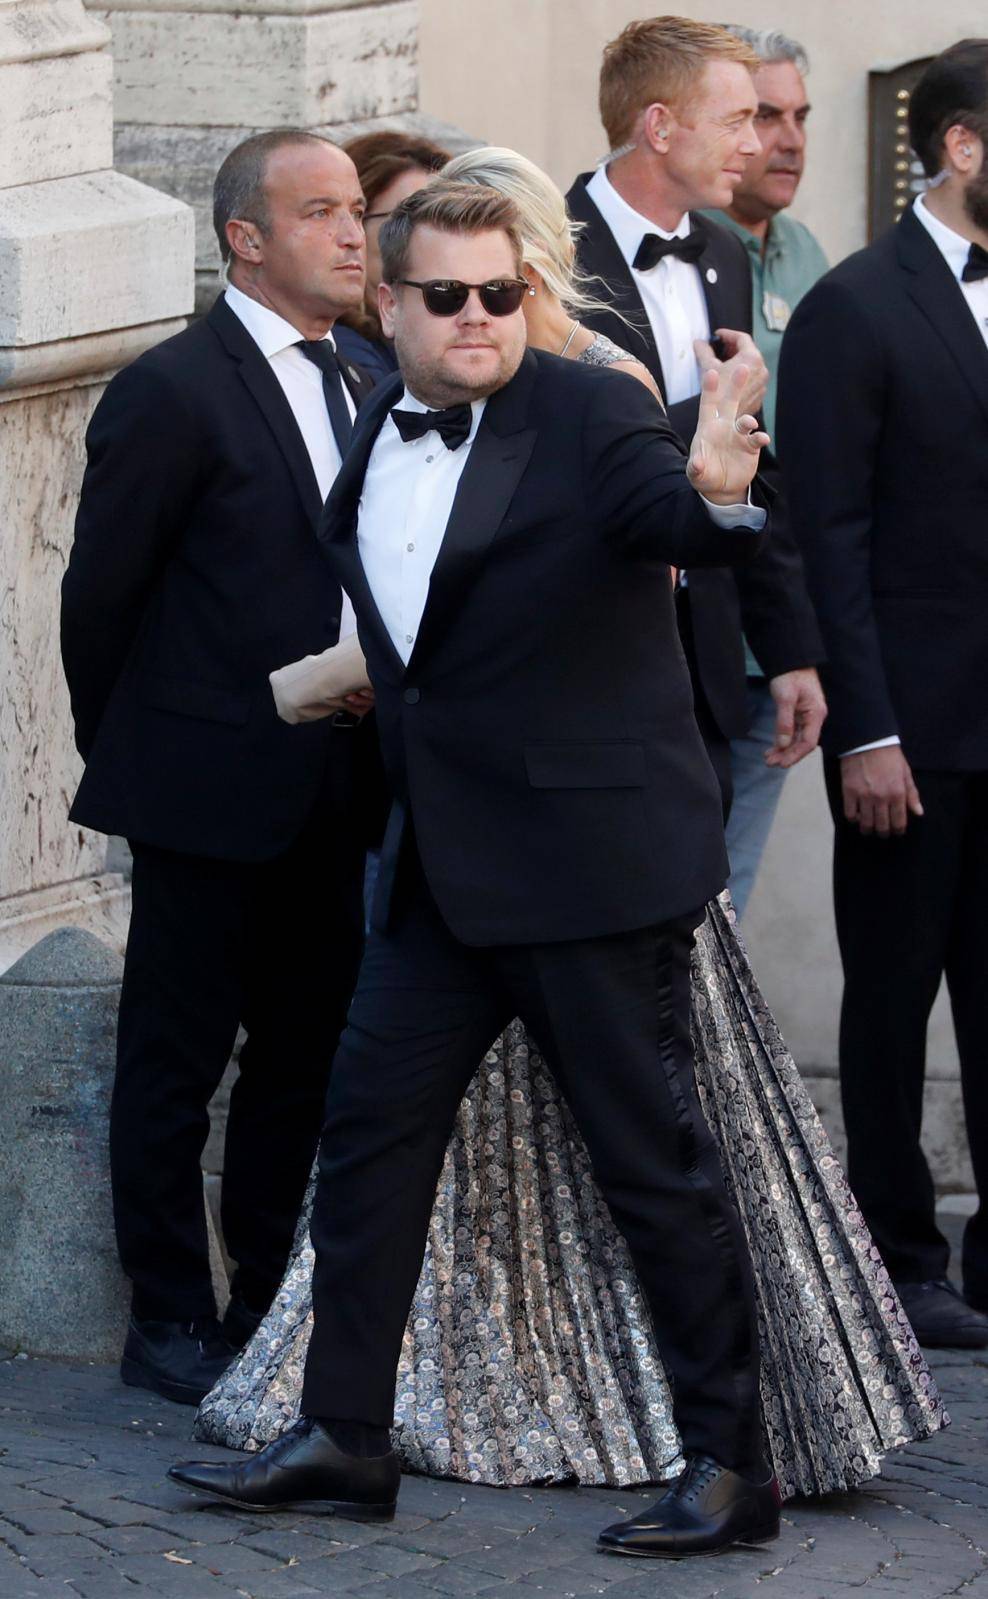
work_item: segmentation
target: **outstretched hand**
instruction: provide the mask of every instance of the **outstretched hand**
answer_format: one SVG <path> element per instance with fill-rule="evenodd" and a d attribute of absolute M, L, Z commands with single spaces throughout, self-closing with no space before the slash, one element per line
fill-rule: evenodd
<path fill-rule="evenodd" d="M 748 371 L 743 364 L 726 371 L 711 369 L 703 374 L 698 421 L 687 465 L 688 480 L 696 490 L 715 504 L 730 505 L 744 500 L 757 468 L 761 449 L 768 445 L 769 439 L 752 414 L 738 414 L 740 400 L 748 382 Z"/>

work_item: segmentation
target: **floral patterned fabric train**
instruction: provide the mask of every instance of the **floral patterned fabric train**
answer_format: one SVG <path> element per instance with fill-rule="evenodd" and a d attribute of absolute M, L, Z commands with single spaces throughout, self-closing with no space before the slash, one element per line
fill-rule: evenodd
<path fill-rule="evenodd" d="M 595 1184 L 584 1142 L 533 1042 L 515 1021 L 484 1059 L 460 1111 L 439 1184 L 423 1267 L 405 1335 L 396 1393 L 395 1439 L 406 1469 L 478 1483 L 509 1485 L 573 1481 L 624 1486 L 669 1478 L 682 1467 L 668 1387 L 628 1251 Z M 726 895 L 712 904 L 697 937 L 693 971 L 694 1030 L 700 1095 L 751 1250 L 760 1320 L 763 1406 L 768 1447 L 785 1496 L 848 1489 L 877 1474 L 884 1453 L 948 1425 L 940 1396 L 803 1083 L 751 973 Z M 307 1227 L 308 1202 L 284 1283 L 257 1334 L 199 1408 L 194 1435 L 201 1440 L 252 1451 L 279 1435 L 297 1416 L 310 1325 L 312 1256 Z"/>

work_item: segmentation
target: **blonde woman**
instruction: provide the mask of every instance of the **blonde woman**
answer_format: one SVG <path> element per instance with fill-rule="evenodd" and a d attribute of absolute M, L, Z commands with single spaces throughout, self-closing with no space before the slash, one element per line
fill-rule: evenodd
<path fill-rule="evenodd" d="M 442 170 L 442 178 L 475 183 L 508 195 L 517 204 L 523 224 L 524 271 L 530 290 L 523 303 L 529 345 L 588 364 L 610 367 L 639 379 L 662 405 L 659 389 L 646 367 L 610 340 L 580 324 L 580 314 L 599 307 L 591 282 L 578 277 L 575 261 L 576 228 L 569 217 L 562 194 L 542 170 L 513 150 L 489 145 L 452 158 Z"/>
<path fill-rule="evenodd" d="M 588 1154 L 557 1088 L 521 1024 L 515 1021 L 485 1058 L 460 1109 L 436 1197 L 426 1257 L 407 1327 L 396 1395 L 396 1440 L 407 1468 L 496 1486 L 558 1481 L 622 1485 L 670 1478 L 682 1465 L 665 1376 L 628 1252 L 595 1185 Z M 750 1246 L 759 1310 L 766 1442 L 785 1495 L 849 1488 L 876 1474 L 884 1451 L 945 1425 L 940 1398 L 807 1094 L 749 969 L 726 899 L 712 903 L 698 935 L 692 974 L 697 1076 L 704 1106 Z M 444 172 L 508 192 L 523 215 L 529 341 L 566 358 L 623 368 L 653 386 L 643 368 L 578 322 L 594 288 L 573 275 L 573 230 L 558 192 L 543 173 L 512 151 L 492 149 L 459 156 Z M 304 1217 L 289 1271 L 269 1313 L 244 1353 L 202 1404 L 195 1429 L 200 1439 L 254 1450 L 278 1436 L 297 1418 L 309 1328 L 312 1258 Z"/>

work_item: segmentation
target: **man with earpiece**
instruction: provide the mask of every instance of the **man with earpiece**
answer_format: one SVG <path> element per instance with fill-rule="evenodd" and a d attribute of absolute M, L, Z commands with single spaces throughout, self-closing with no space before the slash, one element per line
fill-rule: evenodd
<path fill-rule="evenodd" d="M 352 714 L 294 729 L 278 719 L 267 678 L 272 669 L 333 644 L 355 626 L 349 603 L 318 550 L 315 530 L 369 381 L 336 356 L 331 327 L 339 314 L 362 304 L 364 277 L 363 197 L 354 164 L 338 147 L 302 131 L 280 130 L 250 138 L 229 153 L 216 178 L 213 213 L 228 285 L 206 317 L 116 375 L 94 413 L 74 545 L 63 587 L 62 646 L 84 775 L 70 815 L 79 825 L 127 837 L 133 850 L 133 909 L 121 1001 L 110 1140 L 113 1200 L 120 1260 L 133 1285 L 133 1312 L 121 1368 L 125 1382 L 197 1404 L 257 1326 L 281 1280 L 319 1134 L 328 1070 L 354 982 L 362 946 L 363 827 L 377 749 L 373 729 Z M 247 1035 L 230 1101 L 221 1205 L 225 1244 L 237 1267 L 221 1328 L 211 1281 L 200 1159 L 209 1125 L 207 1110 L 242 1025 Z"/>
<path fill-rule="evenodd" d="M 760 60 L 746 41 L 719 27 L 682 17 L 662 16 L 633 21 L 604 49 L 598 103 L 611 154 L 593 173 L 579 176 L 566 196 L 570 213 L 579 224 L 578 265 L 594 281 L 593 294 L 611 303 L 584 315 L 585 324 L 609 337 L 647 367 L 663 394 L 673 426 L 685 441 L 695 430 L 703 370 L 745 367 L 749 377 L 744 403 L 753 411 L 763 404 L 769 373 L 752 337 L 751 268 L 745 247 L 733 234 L 701 214 L 703 208 L 727 206 L 760 146 L 755 124 L 759 103 L 753 78 Z M 799 553 L 777 498 L 768 546 L 743 570 L 711 569 L 680 574 L 676 596 L 677 617 L 693 686 L 697 722 L 720 784 L 726 818 L 732 801 L 731 740 L 746 735 L 750 719 L 744 638 L 769 683 L 777 714 L 768 763 L 787 769 L 815 750 L 826 709 L 816 669 L 823 650 L 807 592 Z M 766 450 L 760 472 L 776 488 L 777 472 Z"/>

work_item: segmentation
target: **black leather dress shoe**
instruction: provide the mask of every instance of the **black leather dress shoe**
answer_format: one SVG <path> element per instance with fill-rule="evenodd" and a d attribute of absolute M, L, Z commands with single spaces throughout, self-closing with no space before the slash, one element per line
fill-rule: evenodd
<path fill-rule="evenodd" d="M 126 1338 L 120 1370 L 124 1384 L 150 1389 L 175 1402 L 197 1405 L 221 1377 L 233 1358 L 232 1350 L 222 1337 L 215 1316 L 184 1322 L 142 1320 L 132 1317 Z"/>
<path fill-rule="evenodd" d="M 610 1553 L 668 1559 L 721 1553 L 732 1546 L 761 1544 L 778 1537 L 781 1496 L 774 1476 L 759 1482 L 748 1480 L 704 1455 L 689 1456 L 685 1470 L 655 1505 L 638 1516 L 606 1528 L 599 1536 L 599 1547 Z"/>
<path fill-rule="evenodd" d="M 896 1290 L 919 1343 L 926 1348 L 988 1348 L 988 1317 L 967 1303 L 955 1287 L 946 1278 L 928 1281 L 896 1283 Z"/>
<path fill-rule="evenodd" d="M 253 1511 L 295 1510 L 337 1514 L 353 1520 L 390 1521 L 394 1516 L 400 1477 L 397 1455 L 391 1450 L 380 1456 L 365 1458 L 348 1455 L 338 1448 L 323 1426 L 310 1418 L 303 1418 L 279 1438 L 248 1459 L 233 1465 L 209 1462 L 189 1462 L 171 1467 L 167 1476 L 186 1489 Z"/>
<path fill-rule="evenodd" d="M 252 1310 L 240 1296 L 232 1294 L 222 1320 L 221 1327 L 222 1336 L 234 1354 L 239 1354 L 257 1331 L 267 1312 Z"/>

